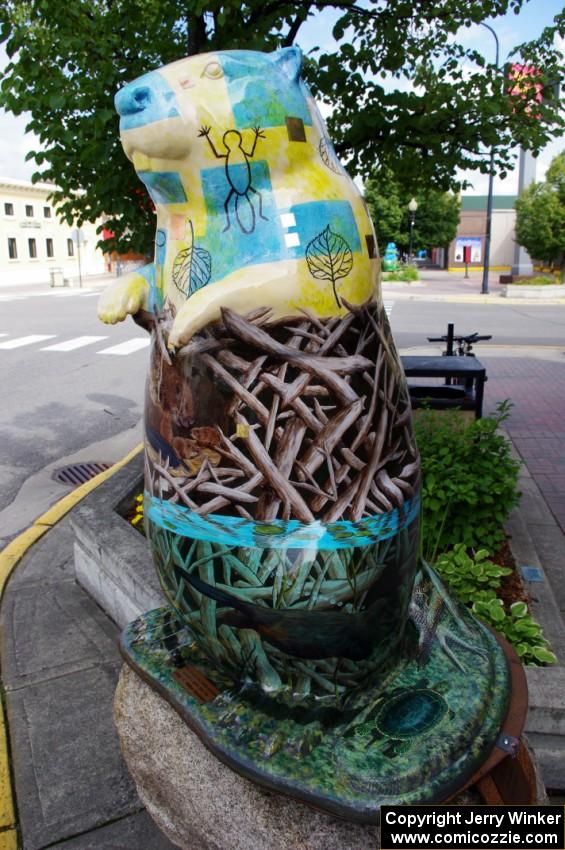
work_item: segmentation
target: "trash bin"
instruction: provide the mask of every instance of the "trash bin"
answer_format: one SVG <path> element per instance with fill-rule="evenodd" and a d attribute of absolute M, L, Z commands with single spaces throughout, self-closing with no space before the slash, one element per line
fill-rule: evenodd
<path fill-rule="evenodd" d="M 49 270 L 50 278 L 50 286 L 53 287 L 60 286 L 64 286 L 68 285 L 68 281 L 65 280 L 62 268 L 52 268 Z"/>

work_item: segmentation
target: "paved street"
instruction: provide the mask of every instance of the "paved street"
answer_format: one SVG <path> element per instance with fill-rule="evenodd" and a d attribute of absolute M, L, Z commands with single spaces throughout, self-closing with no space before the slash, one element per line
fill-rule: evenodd
<path fill-rule="evenodd" d="M 448 322 L 454 322 L 456 334 L 464 335 L 475 332 L 493 335 L 490 343 L 480 343 L 476 348 L 476 353 L 485 352 L 492 346 L 559 346 L 565 346 L 565 305 L 524 303 L 519 305 L 505 303 L 501 298 L 489 304 L 477 304 L 437 301 L 413 300 L 385 292 L 384 301 L 393 304 L 390 316 L 391 325 L 398 347 L 405 348 L 424 345 L 428 347 L 427 337 L 445 334 Z"/>
<path fill-rule="evenodd" d="M 0 294 L 0 367 L 2 374 L 3 401 L 0 411 L 0 540 L 9 538 L 46 507 L 44 495 L 50 504 L 68 491 L 64 486 L 50 482 L 51 472 L 43 473 L 45 466 L 61 464 L 80 450 L 122 433 L 125 441 L 117 450 L 125 453 L 139 438 L 130 430 L 139 423 L 148 352 L 148 335 L 131 321 L 115 327 L 103 326 L 96 317 L 96 305 L 100 290 L 45 290 L 41 294 L 21 293 Z M 23 484 L 37 475 L 43 478 L 25 496 L 25 501 L 37 501 L 36 510 L 30 505 L 31 516 L 3 511 L 12 502 Z M 116 459 L 105 454 L 103 444 L 100 453 L 82 459 L 103 461 Z"/>

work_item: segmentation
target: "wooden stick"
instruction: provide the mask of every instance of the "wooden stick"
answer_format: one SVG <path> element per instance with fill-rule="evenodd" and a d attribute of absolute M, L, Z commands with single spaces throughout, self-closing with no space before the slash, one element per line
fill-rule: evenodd
<path fill-rule="evenodd" d="M 258 497 L 254 496 L 246 492 L 243 488 L 229 488 L 222 485 L 210 482 L 203 482 L 199 488 L 199 492 L 210 493 L 215 495 L 222 496 L 229 501 L 241 501 L 247 503 L 254 503 L 258 502 Z"/>
<path fill-rule="evenodd" d="M 252 346 L 284 360 L 302 370 L 316 375 L 328 385 L 343 403 L 351 403 L 357 399 L 357 395 L 347 383 L 336 373 L 349 374 L 364 370 L 372 365 L 368 359 L 358 355 L 343 358 L 325 357 L 319 357 L 305 353 L 297 352 L 293 349 L 278 342 L 262 330 L 251 325 L 235 313 L 227 308 L 222 308 L 222 317 L 228 329 L 244 342 Z"/>
<path fill-rule="evenodd" d="M 268 483 L 281 499 L 289 503 L 298 519 L 304 522 L 314 522 L 314 518 L 305 501 L 279 471 L 254 432 L 250 429 L 246 442 L 249 450 L 258 468 Z M 236 416 L 237 424 L 249 426 L 248 420 L 239 412 Z"/>
<path fill-rule="evenodd" d="M 195 509 L 195 512 L 200 515 L 203 515 L 216 512 L 230 503 L 230 499 L 218 495 L 217 497 Z M 263 476 L 259 471 L 253 477 L 239 488 L 242 491 L 248 493 L 255 489 L 263 480 Z"/>
<path fill-rule="evenodd" d="M 289 477 L 295 460 L 301 447 L 306 429 L 306 425 L 300 420 L 295 417 L 286 427 L 281 438 L 278 443 L 276 452 L 273 461 L 282 476 Z M 264 492 L 257 507 L 256 515 L 258 519 L 271 520 L 276 518 L 281 500 L 271 493 Z"/>
<path fill-rule="evenodd" d="M 230 387 L 230 389 L 252 409 L 262 423 L 266 425 L 269 418 L 269 412 L 265 406 L 250 393 L 225 369 L 213 358 L 205 353 L 202 357 L 203 362 L 219 377 Z"/>
<path fill-rule="evenodd" d="M 357 419 L 364 407 L 365 397 L 362 397 L 350 406 L 342 410 L 328 422 L 314 440 L 311 447 L 300 460 L 302 466 L 308 469 L 311 474 L 324 462 L 325 457 L 324 446 L 326 452 L 332 452 L 342 437 Z M 304 474 L 300 473 L 298 478 L 304 481 Z"/>

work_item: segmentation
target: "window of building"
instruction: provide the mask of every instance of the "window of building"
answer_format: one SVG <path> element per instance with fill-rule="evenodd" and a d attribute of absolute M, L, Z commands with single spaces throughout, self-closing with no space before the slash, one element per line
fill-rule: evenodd
<path fill-rule="evenodd" d="M 32 260 L 33 259 L 37 258 L 37 252 L 36 239 L 34 238 L 29 238 L 28 241 L 29 256 Z"/>
<path fill-rule="evenodd" d="M 26 205 L 25 207 L 26 217 L 28 217 L 33 218 L 34 214 L 34 210 L 32 205 Z"/>
<path fill-rule="evenodd" d="M 13 203 L 8 202 L 4 202 L 4 212 L 6 216 L 13 216 L 14 214 L 14 208 Z"/>
<path fill-rule="evenodd" d="M 67 238 L 67 248 L 69 258 L 74 256 L 74 245 L 73 240 L 69 238 L 68 240 Z"/>
<path fill-rule="evenodd" d="M 18 255 L 17 254 L 17 243 L 16 238 L 10 237 L 8 240 L 8 250 L 9 258 L 13 260 L 17 259 Z"/>
<path fill-rule="evenodd" d="M 53 258 L 54 255 L 53 240 L 52 238 L 46 238 L 46 256 L 49 258 Z"/>
<path fill-rule="evenodd" d="M 51 218 L 51 208 L 48 206 L 44 206 L 43 210 L 44 218 Z"/>

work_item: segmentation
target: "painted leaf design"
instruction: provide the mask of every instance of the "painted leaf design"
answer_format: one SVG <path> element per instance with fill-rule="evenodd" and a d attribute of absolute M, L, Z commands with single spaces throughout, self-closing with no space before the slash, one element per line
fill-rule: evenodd
<path fill-rule="evenodd" d="M 328 137 L 323 136 L 320 140 L 319 145 L 319 151 L 322 161 L 326 167 L 335 173 L 341 175 L 344 173 L 343 168 L 337 157 L 331 141 Z"/>
<path fill-rule="evenodd" d="M 336 285 L 338 280 L 345 278 L 350 272 L 353 266 L 353 254 L 348 244 L 344 238 L 330 229 L 329 225 L 308 244 L 306 250 L 306 258 L 310 274 L 316 279 L 329 281 L 332 285 L 337 304 L 341 306 L 337 293 Z"/>
<path fill-rule="evenodd" d="M 211 254 L 204 248 L 194 245 L 194 234 L 192 222 L 190 222 L 191 241 L 188 247 L 179 251 L 174 261 L 172 274 L 174 284 L 187 298 L 210 281 L 212 268 L 212 261 Z"/>

